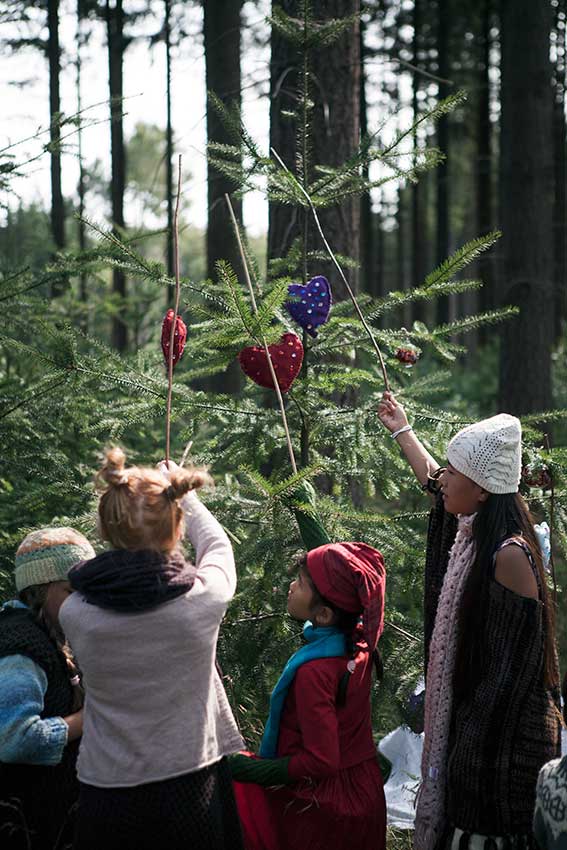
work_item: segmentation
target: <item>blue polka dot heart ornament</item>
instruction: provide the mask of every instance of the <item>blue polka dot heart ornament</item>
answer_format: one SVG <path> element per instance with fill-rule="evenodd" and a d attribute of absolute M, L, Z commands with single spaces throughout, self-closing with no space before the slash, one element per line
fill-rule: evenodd
<path fill-rule="evenodd" d="M 304 350 L 301 341 L 297 335 L 292 333 L 284 333 L 279 342 L 268 346 L 278 384 L 282 393 L 288 392 L 300 371 L 303 359 Z M 274 389 L 274 386 L 265 350 L 262 346 L 252 346 L 244 349 L 238 354 L 238 359 L 243 372 L 258 385 L 267 388 Z"/>
<path fill-rule="evenodd" d="M 289 295 L 297 296 L 297 300 L 285 302 L 285 307 L 294 320 L 312 337 L 317 337 L 317 328 L 328 321 L 332 300 L 330 284 L 324 276 L 315 276 L 306 285 L 293 283 L 288 286 Z"/>

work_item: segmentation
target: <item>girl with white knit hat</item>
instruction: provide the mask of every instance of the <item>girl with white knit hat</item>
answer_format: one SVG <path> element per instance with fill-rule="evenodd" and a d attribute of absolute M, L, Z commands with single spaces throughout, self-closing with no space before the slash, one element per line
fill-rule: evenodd
<path fill-rule="evenodd" d="M 75 767 L 79 741 L 82 731 L 82 714 L 83 693 L 76 666 L 58 621 L 59 607 L 72 590 L 66 575 L 78 561 L 95 556 L 93 548 L 83 535 L 71 528 L 41 528 L 28 534 L 16 551 L 14 576 L 18 598 L 5 603 L 0 608 L 0 837 L 2 850 L 51 850 L 68 845 L 74 835 L 73 813 L 79 791 Z"/>
<path fill-rule="evenodd" d="M 424 617 L 426 648 L 425 732 L 421 784 L 417 804 L 414 844 L 417 850 L 512 850 L 536 847 L 531 829 L 538 772 L 543 764 L 560 752 L 559 678 L 555 645 L 553 609 L 547 589 L 542 556 L 530 511 L 519 493 L 521 466 L 521 425 L 517 418 L 503 413 L 464 428 L 448 443 L 446 468 L 441 469 L 416 436 L 402 407 L 390 392 L 383 394 L 378 416 L 399 444 L 421 484 L 436 499 L 430 519 L 426 560 Z"/>

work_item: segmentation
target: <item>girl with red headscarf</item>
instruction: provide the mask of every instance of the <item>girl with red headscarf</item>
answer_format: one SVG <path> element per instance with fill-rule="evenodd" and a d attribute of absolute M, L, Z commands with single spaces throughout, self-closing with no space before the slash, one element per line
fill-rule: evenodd
<path fill-rule="evenodd" d="M 336 850 L 351 846 L 361 850 L 381 850 L 385 847 L 386 811 L 382 780 L 372 735 L 370 698 L 372 661 L 383 624 L 385 572 L 381 553 L 364 543 L 325 543 L 307 552 L 289 589 L 287 608 L 293 618 L 304 622 L 305 643 L 288 661 L 274 689 L 259 758 L 241 754 L 230 758 L 236 796 L 247 850 Z M 321 526 L 304 512 L 296 512 L 306 545 L 328 540 Z"/>

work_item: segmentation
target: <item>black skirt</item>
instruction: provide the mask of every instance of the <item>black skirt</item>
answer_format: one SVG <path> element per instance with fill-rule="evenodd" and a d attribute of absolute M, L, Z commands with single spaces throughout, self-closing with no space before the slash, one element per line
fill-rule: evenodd
<path fill-rule="evenodd" d="M 156 850 L 161 847 L 171 850 L 244 850 L 241 828 L 234 796 L 231 777 L 226 758 L 201 770 L 171 779 L 125 788 L 99 788 L 81 783 L 74 850 Z"/>

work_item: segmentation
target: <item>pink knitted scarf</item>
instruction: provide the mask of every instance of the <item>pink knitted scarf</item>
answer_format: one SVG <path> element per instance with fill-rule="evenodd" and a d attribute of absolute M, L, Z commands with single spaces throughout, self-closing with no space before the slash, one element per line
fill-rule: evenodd
<path fill-rule="evenodd" d="M 425 708 L 424 745 L 422 760 L 422 780 L 418 797 L 415 825 L 414 850 L 433 850 L 441 837 L 444 828 L 445 810 L 447 753 L 453 698 L 453 677 L 457 646 L 459 609 L 462 596 L 475 556 L 475 546 L 472 534 L 472 527 L 476 514 L 459 516 L 458 531 L 450 554 L 449 561 L 441 592 L 432 636 L 426 686 Z"/>

